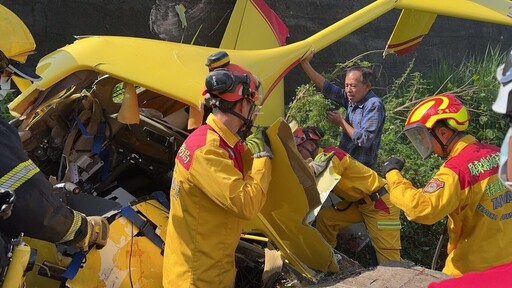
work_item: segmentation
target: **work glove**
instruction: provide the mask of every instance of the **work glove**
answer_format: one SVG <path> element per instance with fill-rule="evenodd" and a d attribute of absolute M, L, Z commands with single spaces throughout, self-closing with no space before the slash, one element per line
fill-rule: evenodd
<path fill-rule="evenodd" d="M 405 162 L 405 160 L 400 158 L 394 157 L 390 157 L 390 158 L 386 160 L 382 167 L 382 169 L 381 171 L 383 176 L 385 177 L 388 172 L 392 170 L 396 170 L 400 171 L 403 169 Z"/>
<path fill-rule="evenodd" d="M 245 144 L 249 147 L 253 154 L 253 158 L 257 158 L 266 157 L 272 158 L 273 154 L 270 147 L 270 143 L 268 137 L 266 133 L 267 128 L 258 128 L 254 133 L 247 137 Z"/>
<path fill-rule="evenodd" d="M 334 151 L 329 153 L 321 153 L 317 155 L 313 161 L 309 163 L 310 169 L 313 173 L 315 177 L 319 175 L 327 168 L 329 163 L 334 156 L 335 155 Z"/>

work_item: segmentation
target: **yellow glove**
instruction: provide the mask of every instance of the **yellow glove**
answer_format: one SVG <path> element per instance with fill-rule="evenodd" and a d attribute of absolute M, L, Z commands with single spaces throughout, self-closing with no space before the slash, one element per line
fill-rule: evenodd
<path fill-rule="evenodd" d="M 329 152 L 331 153 L 321 153 L 317 155 L 313 161 L 309 162 L 310 169 L 313 173 L 315 177 L 321 174 L 327 167 L 332 158 L 333 158 L 335 154 L 334 152 Z"/>
<path fill-rule="evenodd" d="M 247 137 L 246 144 L 253 153 L 253 158 L 257 158 L 266 157 L 272 158 L 273 156 L 270 146 L 269 140 L 266 132 L 266 128 L 258 128 L 254 133 Z"/>

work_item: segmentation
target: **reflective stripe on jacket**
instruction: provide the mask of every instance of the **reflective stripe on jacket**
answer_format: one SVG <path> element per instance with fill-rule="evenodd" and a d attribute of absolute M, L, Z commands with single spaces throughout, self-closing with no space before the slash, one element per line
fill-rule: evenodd
<path fill-rule="evenodd" d="M 26 236 L 54 243 L 64 242 L 68 245 L 73 245 L 83 240 L 87 234 L 87 223 L 85 217 L 68 208 L 53 192 L 53 188 L 47 178 L 27 156 L 16 129 L 4 120 L 0 120 L 0 156 L 2 165 L 0 165 L 0 187 L 13 190 L 16 196 L 16 200 L 10 217 L 0 222 L 0 229 L 11 238 L 17 238 L 22 232 Z"/>
<path fill-rule="evenodd" d="M 432 180 L 423 188 L 417 189 L 396 170 L 391 171 L 386 175 L 390 187 L 391 201 L 404 211 L 408 219 L 422 224 L 433 224 L 448 215 L 448 225 L 449 241 L 447 250 L 448 256 L 443 272 L 450 275 L 456 276 L 473 271 L 480 271 L 490 267 L 512 261 L 512 196 L 512 192 L 508 191 L 498 178 L 499 154 L 499 147 L 480 143 L 472 136 L 466 135 L 455 144 L 447 160 L 441 167 Z"/>
<path fill-rule="evenodd" d="M 232 133 L 212 114 L 207 118 L 207 124 L 200 127 L 187 138 L 177 155 L 170 194 L 171 202 L 170 216 L 166 239 L 163 276 L 164 287 L 234 287 L 235 270 L 234 253 L 242 231 L 241 220 L 255 217 L 264 204 L 271 176 L 271 160 L 267 157 L 254 159 L 252 167 L 244 176 L 241 157 L 245 147 L 238 136 Z"/>

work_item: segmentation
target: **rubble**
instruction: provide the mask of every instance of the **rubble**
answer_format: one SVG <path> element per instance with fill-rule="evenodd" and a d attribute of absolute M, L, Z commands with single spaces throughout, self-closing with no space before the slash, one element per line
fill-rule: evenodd
<path fill-rule="evenodd" d="M 307 287 L 319 287 L 342 288 L 355 287 L 353 288 L 367 287 L 384 288 L 391 287 L 414 288 L 427 287 L 429 283 L 442 280 L 451 277 L 441 272 L 418 266 L 411 262 L 406 261 L 402 262 L 392 261 L 379 266 L 374 269 L 358 269 L 354 267 L 342 271 L 333 275 L 325 276 L 318 284 Z"/>

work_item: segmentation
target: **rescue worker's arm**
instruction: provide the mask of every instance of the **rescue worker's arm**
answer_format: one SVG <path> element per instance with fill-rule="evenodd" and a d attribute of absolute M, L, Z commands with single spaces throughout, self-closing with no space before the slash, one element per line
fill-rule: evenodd
<path fill-rule="evenodd" d="M 269 157 L 255 158 L 253 161 L 252 169 L 244 176 L 240 171 L 236 169 L 233 162 L 228 156 L 226 151 L 220 148 L 214 149 L 213 148 L 201 150 L 195 152 L 194 160 L 190 173 L 192 182 L 196 184 L 201 190 L 206 192 L 211 199 L 219 205 L 230 211 L 239 218 L 248 220 L 255 217 L 266 201 L 268 188 L 271 178 L 271 161 Z"/>
<path fill-rule="evenodd" d="M 337 184 L 337 189 L 334 191 L 337 195 L 342 197 L 349 201 L 353 202 L 358 200 L 365 195 L 369 195 L 385 185 L 386 181 L 382 178 L 374 171 L 350 156 L 343 150 L 336 147 L 329 147 L 324 150 L 324 152 L 330 151 L 334 151 L 336 155 L 332 160 L 334 171 L 342 177 Z"/>
<path fill-rule="evenodd" d="M 451 170 L 441 168 L 431 181 L 422 189 L 415 188 L 412 183 L 403 177 L 400 171 L 396 170 L 391 170 L 385 175 L 389 186 L 390 200 L 398 207 L 403 210 L 407 218 L 412 221 L 423 224 L 433 224 L 440 220 L 458 207 L 462 192 L 456 176 Z"/>

